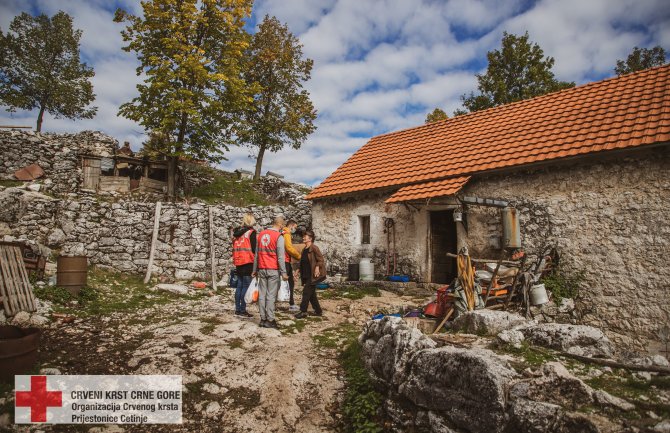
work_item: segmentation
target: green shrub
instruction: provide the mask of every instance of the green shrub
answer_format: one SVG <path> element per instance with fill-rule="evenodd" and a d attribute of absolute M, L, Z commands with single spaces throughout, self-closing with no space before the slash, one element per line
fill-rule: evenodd
<path fill-rule="evenodd" d="M 353 341 L 340 356 L 340 361 L 345 372 L 347 387 L 343 404 L 343 412 L 346 431 L 353 433 L 377 433 L 383 431 L 379 423 L 379 412 L 381 407 L 382 397 L 374 388 L 371 379 L 360 358 L 360 346 L 358 341 Z"/>
<path fill-rule="evenodd" d="M 40 287 L 36 286 L 33 290 L 34 293 L 37 298 L 50 301 L 56 304 L 62 305 L 66 305 L 75 299 L 75 298 L 66 288 L 57 286 L 46 286 Z"/>
<path fill-rule="evenodd" d="M 574 299 L 578 297 L 580 285 L 584 280 L 584 271 L 579 271 L 574 273 L 570 273 L 565 271 L 559 267 L 557 267 L 548 275 L 542 278 L 541 282 L 545 284 L 546 289 L 551 292 L 555 303 L 559 305 L 563 298 L 567 298 Z"/>

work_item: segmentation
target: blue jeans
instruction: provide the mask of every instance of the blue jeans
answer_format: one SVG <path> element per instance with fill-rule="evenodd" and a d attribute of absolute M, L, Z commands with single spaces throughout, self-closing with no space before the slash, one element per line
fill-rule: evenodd
<path fill-rule="evenodd" d="M 249 287 L 252 280 L 252 276 L 238 276 L 238 280 L 236 289 L 235 294 L 235 311 L 241 313 L 246 312 L 246 304 L 244 299 L 246 292 Z"/>

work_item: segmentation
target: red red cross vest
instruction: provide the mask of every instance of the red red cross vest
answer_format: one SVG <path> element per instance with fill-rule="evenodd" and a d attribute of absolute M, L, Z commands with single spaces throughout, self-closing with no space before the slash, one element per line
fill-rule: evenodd
<path fill-rule="evenodd" d="M 275 270 L 279 269 L 277 257 L 277 242 L 281 234 L 279 231 L 267 229 L 261 232 L 258 236 L 258 246 L 257 250 L 258 258 L 258 269 L 271 269 Z"/>
<path fill-rule="evenodd" d="M 241 236 L 233 240 L 233 262 L 235 266 L 240 266 L 254 262 L 254 256 L 251 244 L 250 237 L 254 229 L 250 229 Z"/>

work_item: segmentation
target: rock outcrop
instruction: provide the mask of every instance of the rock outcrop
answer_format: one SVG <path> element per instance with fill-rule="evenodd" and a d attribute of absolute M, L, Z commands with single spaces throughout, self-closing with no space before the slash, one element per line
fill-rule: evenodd
<path fill-rule="evenodd" d="M 521 375 L 511 366 L 506 358 L 488 349 L 447 346 L 438 347 L 437 343 L 414 328 L 409 327 L 400 318 L 386 317 L 377 321 L 368 321 L 359 339 L 363 362 L 386 399 L 383 408 L 400 432 L 421 429 L 432 432 L 463 432 L 526 433 L 599 432 L 602 421 L 596 422 L 580 410 L 588 406 L 607 410 L 628 411 L 634 406 L 601 390 L 595 390 L 571 373 L 559 362 L 550 362 L 531 374 Z M 465 323 L 478 323 L 470 318 Z M 512 317 L 504 323 L 516 322 Z"/>

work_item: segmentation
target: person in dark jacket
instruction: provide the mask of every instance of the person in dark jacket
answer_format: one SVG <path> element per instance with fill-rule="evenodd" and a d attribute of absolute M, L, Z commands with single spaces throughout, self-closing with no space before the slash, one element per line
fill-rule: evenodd
<path fill-rule="evenodd" d="M 237 286 L 235 292 L 235 315 L 245 317 L 253 317 L 247 311 L 244 299 L 246 292 L 252 280 L 252 275 L 257 242 L 257 232 L 253 227 L 256 221 L 252 214 L 248 213 L 243 216 L 243 225 L 233 231 L 233 262 L 236 267 L 237 279 Z"/>
<path fill-rule="evenodd" d="M 315 236 L 313 230 L 306 230 L 303 236 L 303 242 L 305 246 L 302 252 L 300 262 L 300 271 L 303 288 L 302 300 L 300 307 L 300 312 L 295 316 L 298 320 L 307 317 L 307 313 L 308 305 L 311 304 L 316 316 L 322 316 L 323 312 L 318 301 L 317 296 L 316 284 L 326 279 L 325 261 L 320 249 L 314 244 Z"/>

